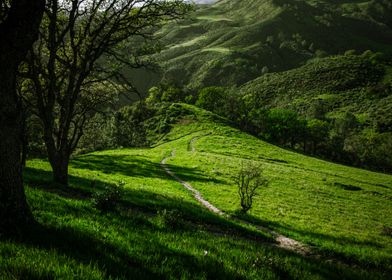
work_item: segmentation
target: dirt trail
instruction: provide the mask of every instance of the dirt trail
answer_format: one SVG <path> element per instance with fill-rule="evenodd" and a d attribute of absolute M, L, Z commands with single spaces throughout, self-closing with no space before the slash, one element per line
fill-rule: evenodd
<path fill-rule="evenodd" d="M 202 205 L 209 209 L 210 211 L 220 215 L 225 215 L 224 212 L 214 206 L 206 200 L 204 199 L 200 193 L 200 192 L 195 189 L 188 183 L 184 181 L 180 178 L 173 172 L 172 172 L 166 164 L 167 159 L 168 159 L 175 156 L 175 152 L 173 151 L 170 155 L 170 156 L 164 158 L 161 162 L 161 164 L 163 168 L 166 172 L 168 174 L 171 176 L 192 193 L 195 199 L 199 201 Z"/>
<path fill-rule="evenodd" d="M 315 254 L 311 248 L 305 244 L 280 234 L 270 229 L 249 222 L 229 215 L 223 212 L 223 211 L 216 207 L 205 199 L 203 197 L 200 192 L 193 188 L 191 185 L 180 178 L 167 166 L 166 161 L 170 158 L 175 156 L 175 150 L 170 155 L 166 157 L 161 161 L 161 165 L 165 172 L 172 177 L 193 194 L 194 198 L 205 207 L 210 211 L 227 218 L 234 220 L 243 224 L 250 225 L 256 228 L 261 231 L 266 232 L 272 235 L 277 243 L 277 247 L 292 251 L 302 255 L 307 256 L 320 257 L 316 254 Z M 193 138 L 190 143 L 191 149 L 193 153 L 195 150 L 193 143 L 199 138 Z"/>
<path fill-rule="evenodd" d="M 212 134 L 211 131 L 210 133 L 206 133 L 206 134 L 194 137 L 189 141 L 188 146 L 188 151 L 195 152 L 196 152 L 196 147 L 195 149 L 194 143 L 198 140 L 202 138 Z"/>

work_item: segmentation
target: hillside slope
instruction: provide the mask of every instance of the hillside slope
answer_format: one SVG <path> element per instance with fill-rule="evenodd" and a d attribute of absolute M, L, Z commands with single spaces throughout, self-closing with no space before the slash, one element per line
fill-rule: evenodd
<path fill-rule="evenodd" d="M 382 132 L 392 132 L 392 66 L 376 59 L 377 55 L 370 53 L 366 55 L 353 55 L 337 56 L 313 60 L 301 67 L 285 72 L 267 74 L 243 85 L 239 90 L 253 108 L 285 108 L 290 109 L 310 118 L 321 117 L 337 118 L 344 113 L 349 112 L 357 116 L 363 126 L 374 128 Z"/>
<path fill-rule="evenodd" d="M 267 189 L 261 190 L 250 213 L 249 219 L 271 227 L 271 228 L 312 245 L 326 254 L 338 255 L 359 265 L 390 270 L 390 263 L 392 259 L 392 248 L 389 243 L 390 236 L 386 236 L 383 231 L 391 222 L 392 176 L 344 166 L 305 156 L 279 148 L 227 126 L 209 123 L 200 126 L 200 120 L 176 127 L 168 136 L 167 140 L 177 139 L 181 134 L 186 136 L 164 145 L 176 150 L 176 156 L 168 162 L 200 171 L 210 181 L 199 181 L 180 173 L 179 176 L 192 184 L 209 201 L 219 208 L 229 213 L 234 213 L 238 209 L 237 190 L 233 182 L 233 177 L 243 161 L 250 161 L 261 164 L 265 175 L 271 180 L 270 185 Z M 188 136 L 190 131 L 197 131 Z"/>
<path fill-rule="evenodd" d="M 268 72 L 275 72 L 295 68 L 312 58 L 329 54 L 341 54 L 348 50 L 353 49 L 362 52 L 366 50 L 380 51 L 392 55 L 390 44 L 392 40 L 392 4 L 385 0 L 360 1 L 306 0 L 252 0 L 246 1 L 222 0 L 212 5 L 198 8 L 192 19 L 168 25 L 161 30 L 159 34 L 163 39 L 164 51 L 158 56 L 164 70 L 164 80 L 194 88 L 199 88 L 212 85 L 239 85 Z"/>
<path fill-rule="evenodd" d="M 391 272 L 392 249 L 390 241 L 391 220 L 392 176 L 338 165 L 291 152 L 266 143 L 215 120 L 215 115 L 190 105 L 172 104 L 166 110 L 184 111 L 171 130 L 154 147 L 147 149 L 122 149 L 97 152 L 75 157 L 71 164 L 71 188 L 60 189 L 50 183 L 50 166 L 45 160 L 30 160 L 26 169 L 27 197 L 41 227 L 30 231 L 30 240 L 0 240 L 0 279 L 33 278 L 127 279 L 134 278 L 155 279 L 159 278 L 210 279 L 387 279 Z M 208 212 L 193 199 L 192 195 L 177 182 L 167 176 L 159 162 L 174 150 L 176 155 L 167 161 L 169 168 L 199 191 L 207 200 L 227 213 L 236 215 L 239 205 L 236 187 L 232 180 L 243 160 L 261 164 L 264 174 L 270 181 L 269 187 L 261 190 L 249 215 L 242 217 L 256 224 L 261 224 L 312 246 L 323 255 L 321 259 L 309 258 L 273 247 L 269 236 L 256 231 L 251 226 L 244 227 Z M 106 184 L 117 184 L 121 181 L 124 186 L 124 196 L 114 212 L 103 212 L 96 210 L 90 198 L 92 192 L 102 192 Z"/>

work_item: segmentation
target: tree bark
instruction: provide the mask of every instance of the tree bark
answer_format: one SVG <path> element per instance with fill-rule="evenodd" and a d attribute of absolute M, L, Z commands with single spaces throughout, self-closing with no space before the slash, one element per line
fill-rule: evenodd
<path fill-rule="evenodd" d="M 24 225 L 33 219 L 29 208 L 27 204 L 24 192 L 22 176 L 21 140 L 22 130 L 22 117 L 19 103 L 15 92 L 15 69 L 0 67 L 0 94 L 1 98 L 0 107 L 0 233 L 10 232 L 14 232 L 18 231 L 19 226 Z M 6 60 L 3 56 L 1 59 L 1 65 L 9 65 L 12 63 L 6 64 Z"/>
<path fill-rule="evenodd" d="M 54 139 L 53 134 L 54 129 L 53 124 L 49 119 L 44 126 L 44 140 L 48 156 L 48 159 L 51 165 L 53 173 L 53 181 L 58 184 L 65 186 L 69 185 L 68 184 L 68 168 L 70 157 L 72 151 L 68 144 L 68 141 L 63 141 L 63 143 L 58 142 L 56 146 L 56 139 Z"/>
<path fill-rule="evenodd" d="M 11 7 L 6 17 L 1 19 L 0 28 L 0 138 L 0 235 L 5 234 L 7 235 L 19 232 L 27 225 L 33 221 L 33 217 L 26 201 L 23 184 L 21 151 L 22 143 L 22 113 L 21 106 L 16 89 L 16 79 L 18 67 L 24 58 L 28 50 L 36 39 L 45 4 L 44 0 L 21 0 L 17 1 L 11 1 Z"/>
<path fill-rule="evenodd" d="M 64 186 L 68 186 L 68 177 L 69 155 L 63 152 L 58 152 L 53 155 L 49 157 L 53 159 L 51 160 L 50 161 L 53 172 L 53 178 L 54 182 L 60 184 Z"/>

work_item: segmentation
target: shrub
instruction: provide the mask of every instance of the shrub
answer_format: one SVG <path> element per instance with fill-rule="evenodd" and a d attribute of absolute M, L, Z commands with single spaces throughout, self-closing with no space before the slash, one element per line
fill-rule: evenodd
<path fill-rule="evenodd" d="M 167 210 L 165 209 L 157 212 L 159 224 L 163 226 L 164 227 L 175 230 L 178 229 L 183 228 L 184 224 L 182 213 L 178 210 L 175 209 L 171 210 Z"/>
<path fill-rule="evenodd" d="M 353 49 L 352 49 L 345 51 L 344 56 L 352 56 L 356 55 L 356 53 L 357 51 Z"/>
<path fill-rule="evenodd" d="M 115 186 L 111 185 L 106 185 L 104 189 L 104 191 L 95 193 L 93 196 L 93 204 L 95 208 L 103 212 L 106 212 L 115 210 L 121 199 L 122 198 L 123 188 L 124 183 L 120 182 L 119 184 Z"/>
<path fill-rule="evenodd" d="M 247 164 L 242 163 L 242 166 L 235 179 L 238 189 L 238 193 L 240 197 L 240 202 L 243 214 L 244 213 L 251 209 L 253 202 L 253 198 L 257 195 L 257 191 L 259 188 L 268 186 L 268 180 L 262 175 L 262 171 L 261 166 L 249 163 Z"/>
<path fill-rule="evenodd" d="M 384 226 L 383 226 L 382 230 L 382 234 L 386 236 L 392 237 L 392 227 Z"/>
<path fill-rule="evenodd" d="M 328 56 L 327 52 L 326 52 L 322 50 L 316 50 L 315 55 L 317 58 L 324 58 Z"/>

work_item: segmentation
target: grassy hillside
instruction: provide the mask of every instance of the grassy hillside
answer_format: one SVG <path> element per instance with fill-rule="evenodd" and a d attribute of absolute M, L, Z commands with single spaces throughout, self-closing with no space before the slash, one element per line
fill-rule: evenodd
<path fill-rule="evenodd" d="M 30 160 L 26 169 L 27 197 L 40 225 L 30 231 L 29 239 L 0 240 L 0 279 L 51 279 L 55 278 L 102 279 L 160 278 L 177 279 L 387 279 L 392 270 L 391 221 L 392 176 L 341 166 L 290 152 L 266 143 L 216 121 L 216 116 L 188 105 L 172 105 L 168 110 L 186 111 L 168 133 L 154 147 L 146 149 L 122 149 L 97 152 L 75 157 L 71 164 L 71 186 L 65 190 L 51 184 L 48 162 L 40 160 Z M 265 174 L 270 181 L 270 186 L 260 192 L 249 215 L 243 218 L 266 226 L 313 246 L 322 255 L 320 259 L 306 257 L 274 247 L 269 235 L 255 230 L 252 226 L 244 226 L 207 212 L 181 185 L 166 175 L 158 162 L 175 150 L 175 156 L 168 160 L 169 168 L 201 192 L 204 197 L 220 209 L 235 214 L 240 205 L 232 178 L 243 160 L 261 163 Z M 102 192 L 106 184 L 117 184 L 121 181 L 124 186 L 124 194 L 115 211 L 101 212 L 94 208 L 90 193 Z"/>
<path fill-rule="evenodd" d="M 268 74 L 249 82 L 239 89 L 248 101 L 249 105 L 255 108 L 265 107 L 269 108 L 280 107 L 294 110 L 305 116 L 313 117 L 314 111 L 318 110 L 329 118 L 337 118 L 346 112 L 354 113 L 364 126 L 377 128 L 383 131 L 392 131 L 392 74 L 392 66 L 376 59 L 377 55 L 369 53 L 364 55 L 352 55 L 338 56 L 321 59 L 316 59 L 299 68 L 285 72 Z"/>
<path fill-rule="evenodd" d="M 164 69 L 164 79 L 193 88 L 200 88 L 212 85 L 239 85 L 269 72 L 274 72 L 296 68 L 310 59 L 331 54 L 341 54 L 348 50 L 353 49 L 362 52 L 366 50 L 381 51 L 390 55 L 392 51 L 390 44 L 392 40 L 392 25 L 390 17 L 392 5 L 389 1 L 383 0 L 362 1 L 304 0 L 253 0 L 247 1 L 221 0 L 213 5 L 199 7 L 190 19 L 164 27 L 159 34 L 163 39 L 164 50 L 158 57 Z"/>
<path fill-rule="evenodd" d="M 337 254 L 366 266 L 379 265 L 388 267 L 391 259 L 390 237 L 383 234 L 383 222 L 391 223 L 390 216 L 392 210 L 390 206 L 391 194 L 391 176 L 343 166 L 300 155 L 287 151 L 225 126 L 212 126 L 188 137 L 188 140 L 198 138 L 193 144 L 196 152 L 186 151 L 184 144 L 182 150 L 176 149 L 176 156 L 171 163 L 202 170 L 205 175 L 211 178 L 211 182 L 198 182 L 189 178 L 184 178 L 196 187 L 213 204 L 227 212 L 232 212 L 238 209 L 237 191 L 231 180 L 242 161 L 247 160 L 261 163 L 271 182 L 270 187 L 262 192 L 257 201 L 250 218 L 284 233 L 313 245 L 327 253 Z M 200 126 L 196 123 L 188 125 L 195 130 Z M 179 127 L 177 131 L 182 134 L 184 127 Z"/>

